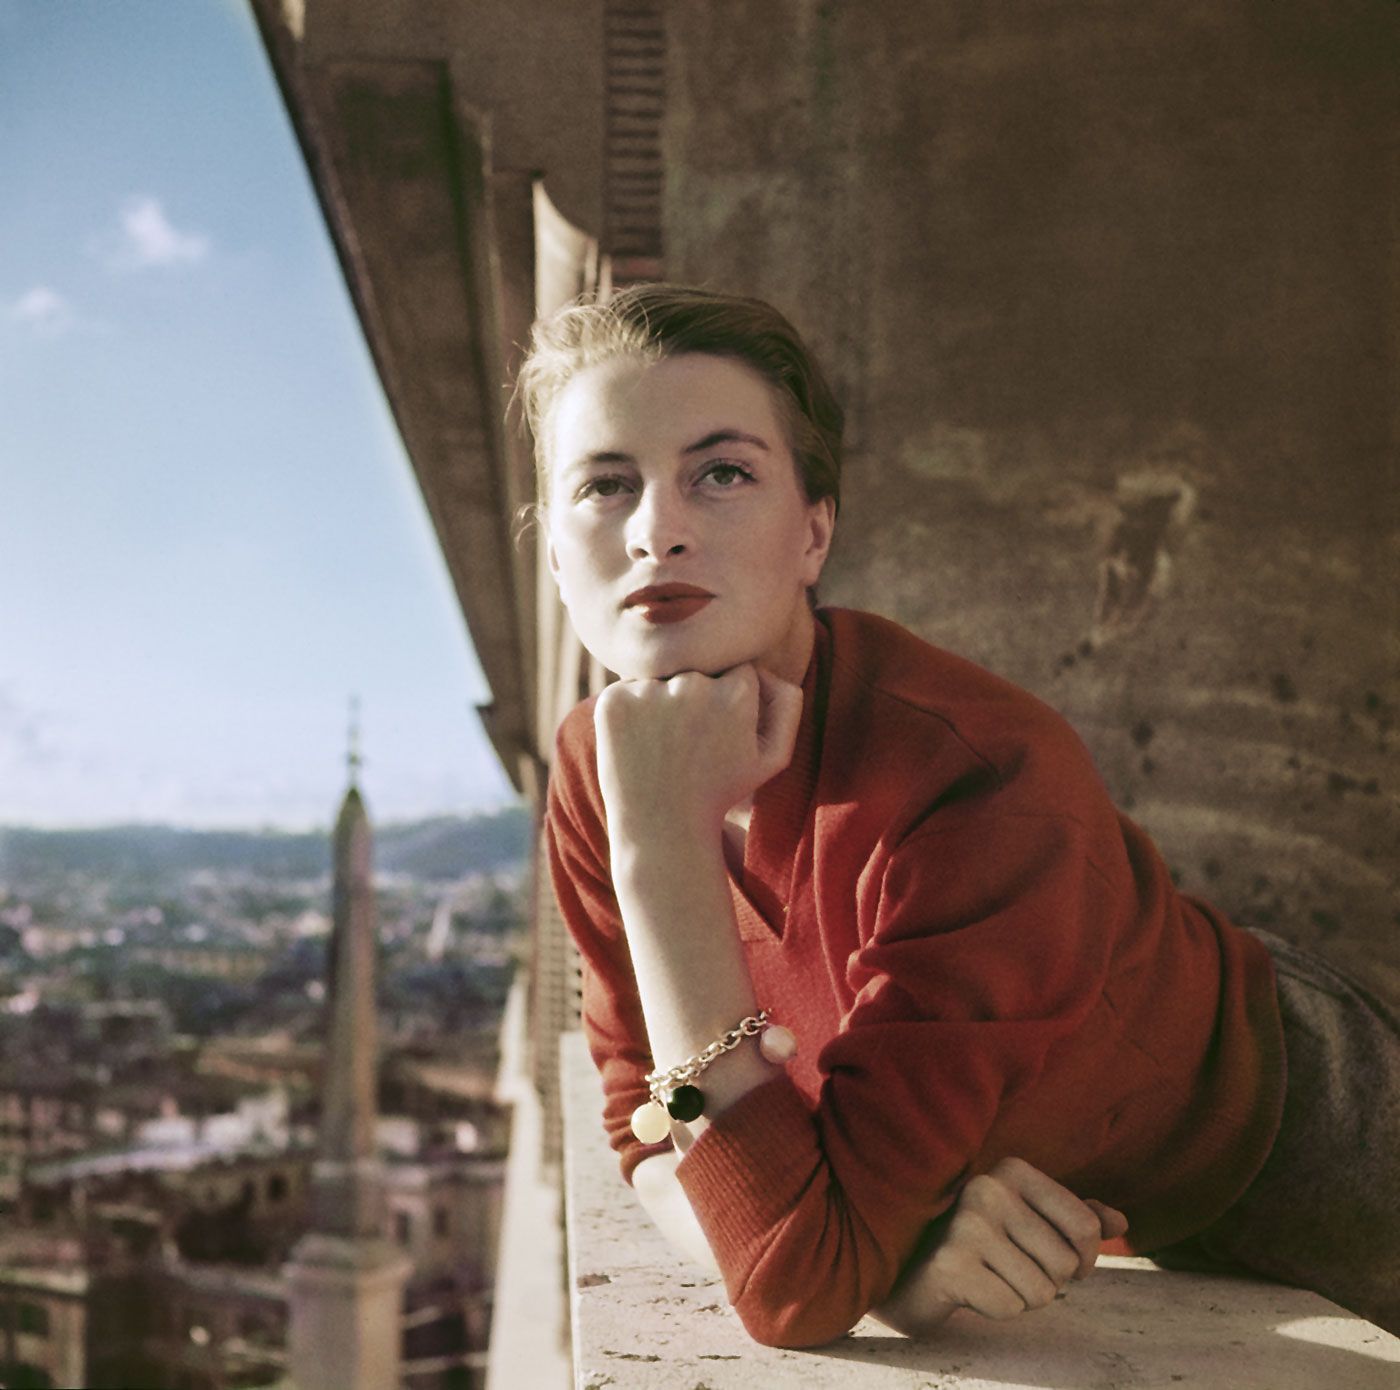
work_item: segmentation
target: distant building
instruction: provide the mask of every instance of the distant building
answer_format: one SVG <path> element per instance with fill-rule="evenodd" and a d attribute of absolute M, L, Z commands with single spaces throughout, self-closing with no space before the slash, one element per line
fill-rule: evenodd
<path fill-rule="evenodd" d="M 128 1149 L 36 1166 L 27 1176 L 23 1206 L 24 1218 L 38 1228 L 64 1224 L 85 1230 L 89 1236 L 115 1213 L 125 1221 L 139 1216 L 154 1246 L 186 1260 L 271 1265 L 283 1257 L 308 1218 L 310 1152 L 293 1150 L 276 1153 L 214 1151 L 195 1145 Z"/>
<path fill-rule="evenodd" d="M 101 1390 L 135 1386 L 168 1387 L 172 1390 L 233 1390 L 278 1384 L 285 1373 L 286 1303 L 280 1280 L 267 1271 L 228 1266 L 166 1263 L 149 1264 L 93 1282 L 89 1302 L 88 1380 L 79 1383 Z"/>
<path fill-rule="evenodd" d="M 127 957 L 135 964 L 157 967 L 171 972 L 194 977 L 218 979 L 232 983 L 250 983 L 263 975 L 275 959 L 275 952 L 246 945 L 233 945 L 181 943 L 156 946 L 145 945 L 132 948 Z"/>
<path fill-rule="evenodd" d="M 0 1077 L 0 1213 L 13 1208 L 20 1198 L 26 1164 L 78 1153 L 92 1146 L 97 1129 L 100 1093 L 95 1083 L 14 1074 Z"/>
<path fill-rule="evenodd" d="M 0 1254 L 0 1384 L 15 1390 L 41 1390 L 45 1387 L 72 1387 L 90 1384 L 86 1378 L 89 1307 L 89 1277 L 82 1265 L 46 1261 L 42 1256 L 11 1264 Z"/>

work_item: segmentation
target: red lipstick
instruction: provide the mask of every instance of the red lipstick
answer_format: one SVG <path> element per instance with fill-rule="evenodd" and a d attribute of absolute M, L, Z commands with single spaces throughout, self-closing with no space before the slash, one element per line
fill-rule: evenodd
<path fill-rule="evenodd" d="M 711 600 L 712 596 L 706 595 L 647 601 L 643 601 L 629 606 L 636 611 L 645 621 L 655 624 L 663 624 L 679 622 L 703 609 Z"/>
<path fill-rule="evenodd" d="M 681 583 L 668 583 L 643 588 L 630 593 L 624 602 L 624 608 L 635 609 L 646 622 L 661 624 L 679 622 L 697 613 L 714 597 L 711 593 L 697 586 Z"/>
<path fill-rule="evenodd" d="M 713 597 L 711 593 L 695 585 L 678 582 L 669 582 L 643 587 L 630 593 L 624 601 L 624 607 L 645 601 L 664 600 L 685 597 Z"/>

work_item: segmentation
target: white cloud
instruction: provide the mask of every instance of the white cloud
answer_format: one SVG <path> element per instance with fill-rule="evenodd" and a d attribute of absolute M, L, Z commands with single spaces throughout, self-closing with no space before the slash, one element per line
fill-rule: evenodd
<path fill-rule="evenodd" d="M 200 263 L 208 256 L 210 240 L 201 233 L 180 230 L 172 224 L 159 200 L 149 196 L 136 196 L 127 200 L 120 213 L 122 233 L 120 243 L 110 259 L 115 266 L 124 269 L 140 269 Z"/>
<path fill-rule="evenodd" d="M 22 329 L 46 338 L 56 338 L 69 334 L 108 336 L 114 331 L 110 324 L 82 313 L 62 294 L 41 283 L 32 287 L 8 305 L 7 312 L 0 301 L 0 313 Z"/>
<path fill-rule="evenodd" d="M 9 315 L 11 320 L 45 336 L 57 336 L 73 328 L 77 321 L 73 308 L 64 296 L 44 285 L 36 285 L 23 294 L 10 306 Z"/>

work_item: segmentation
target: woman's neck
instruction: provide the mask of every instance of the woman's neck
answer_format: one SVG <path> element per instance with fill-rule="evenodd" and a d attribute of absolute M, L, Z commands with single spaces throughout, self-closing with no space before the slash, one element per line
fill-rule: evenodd
<path fill-rule="evenodd" d="M 815 620 L 804 595 L 798 612 L 785 637 L 779 646 L 757 658 L 755 662 L 765 670 L 790 684 L 802 686 L 809 664 L 815 639 Z"/>

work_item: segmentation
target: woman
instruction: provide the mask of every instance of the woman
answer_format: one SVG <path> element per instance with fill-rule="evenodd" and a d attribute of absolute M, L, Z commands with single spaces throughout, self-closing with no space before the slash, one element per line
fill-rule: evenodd
<path fill-rule="evenodd" d="M 559 731 L 545 826 L 556 896 L 584 960 L 583 1024 L 605 1086 L 605 1121 L 627 1178 L 665 1233 L 720 1271 L 743 1323 L 761 1342 L 803 1347 L 839 1336 L 870 1310 L 904 1332 L 927 1332 L 960 1305 L 997 1318 L 1042 1305 L 1091 1266 L 1102 1239 L 1132 1253 L 1185 1248 L 1317 1288 L 1378 1320 L 1400 1327 L 1394 1113 L 1376 1119 L 1352 1092 L 1321 1084 L 1348 1047 L 1370 1059 L 1355 1083 L 1400 1098 L 1400 1053 L 1394 1016 L 1277 939 L 1265 942 L 1177 892 L 1150 841 L 1113 809 L 1084 749 L 1066 724 L 1036 699 L 872 614 L 816 607 L 815 590 L 833 538 L 839 500 L 841 411 L 792 327 L 765 303 L 672 286 L 641 286 L 539 323 L 519 385 L 534 435 L 549 566 L 582 644 L 621 680 L 569 713 Z M 1321 1202 L 1312 1170 L 1340 1122 L 1389 1125 L 1388 1151 L 1354 1185 Z"/>

